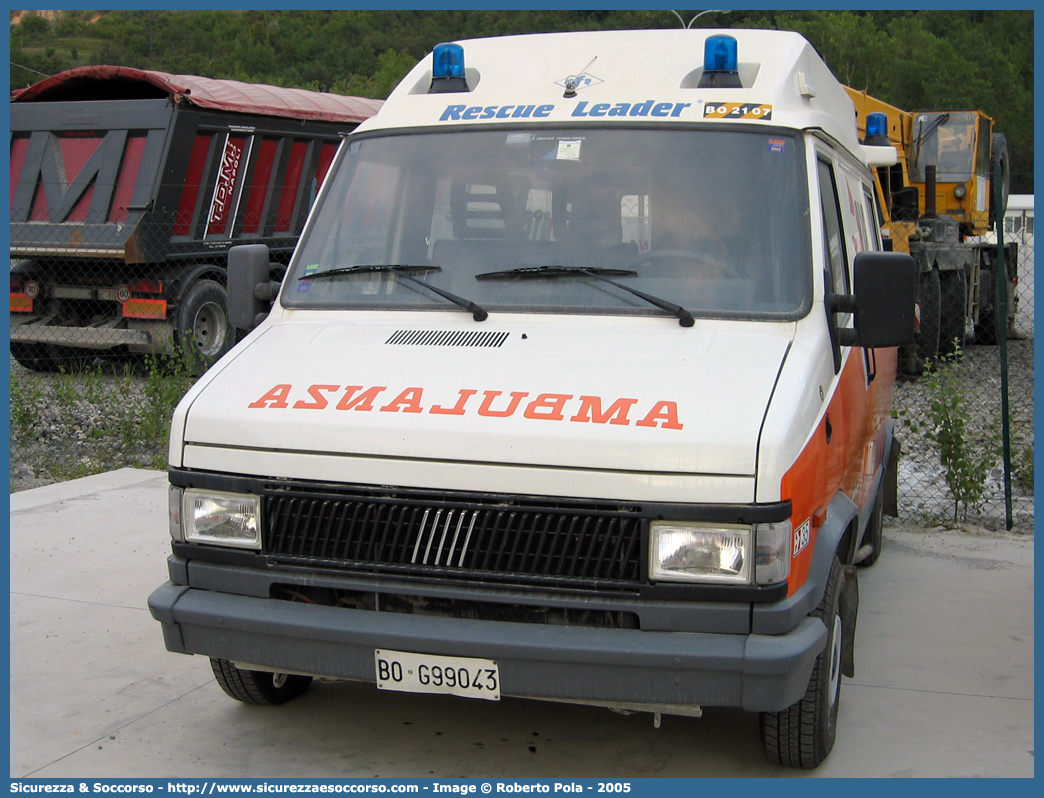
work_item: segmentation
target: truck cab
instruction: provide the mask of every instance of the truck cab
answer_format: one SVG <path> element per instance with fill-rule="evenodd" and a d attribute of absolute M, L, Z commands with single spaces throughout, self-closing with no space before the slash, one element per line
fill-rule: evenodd
<path fill-rule="evenodd" d="M 509 695 L 697 717 L 703 706 L 737 706 L 760 714 L 765 753 L 784 766 L 815 767 L 833 747 L 842 672 L 853 675 L 857 563 L 871 564 L 881 552 L 881 513 L 894 507 L 897 448 L 890 412 L 897 347 L 912 336 L 915 277 L 910 255 L 882 251 L 871 167 L 895 161 L 895 149 L 860 144 L 851 101 L 809 44 L 793 32 L 683 30 L 548 34 L 455 42 L 437 46 L 340 148 L 281 285 L 269 282 L 265 246 L 236 247 L 229 256 L 230 313 L 250 333 L 191 389 L 174 414 L 169 459 L 172 550 L 168 580 L 149 600 L 170 651 L 207 656 L 222 688 L 237 700 L 277 705 L 301 693 L 316 675 L 374 683 L 379 688 L 495 700 Z"/>

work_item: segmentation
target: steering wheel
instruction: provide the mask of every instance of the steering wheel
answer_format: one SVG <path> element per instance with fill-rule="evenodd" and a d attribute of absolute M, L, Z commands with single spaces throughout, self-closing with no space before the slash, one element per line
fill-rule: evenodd
<path fill-rule="evenodd" d="M 705 253 L 686 249 L 667 249 L 663 250 L 655 250 L 641 254 L 633 261 L 633 265 L 637 266 L 642 264 L 660 261 L 688 261 L 692 263 L 712 266 L 728 276 L 738 279 L 742 279 L 742 275 L 733 267 Z"/>

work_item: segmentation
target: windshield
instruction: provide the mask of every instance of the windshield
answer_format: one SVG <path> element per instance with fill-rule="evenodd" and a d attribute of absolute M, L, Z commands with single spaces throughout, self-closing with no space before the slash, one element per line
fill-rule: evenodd
<path fill-rule="evenodd" d="M 913 143 L 909 168 L 911 180 L 915 182 L 924 182 L 924 170 L 927 165 L 936 165 L 937 182 L 948 183 L 966 182 L 971 179 L 975 147 L 977 120 L 976 114 L 964 112 L 941 112 L 937 113 L 918 113 L 915 117 L 913 128 Z"/>
<path fill-rule="evenodd" d="M 302 240 L 281 297 L 287 307 L 460 310 L 462 298 L 490 312 L 588 313 L 663 315 L 675 303 L 696 317 L 799 317 L 810 307 L 811 275 L 807 192 L 799 141 L 784 133 L 763 131 L 599 128 L 593 129 L 493 129 L 367 137 L 350 142 L 322 205 Z M 343 271 L 318 280 L 312 276 L 335 269 Z"/>

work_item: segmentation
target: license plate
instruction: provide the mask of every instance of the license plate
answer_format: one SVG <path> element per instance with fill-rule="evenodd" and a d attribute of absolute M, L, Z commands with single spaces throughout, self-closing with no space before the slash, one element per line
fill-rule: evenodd
<path fill-rule="evenodd" d="M 387 650 L 375 650 L 377 689 L 421 693 L 445 694 L 496 701 L 500 699 L 499 669 L 496 661 L 474 658 L 448 657 Z"/>

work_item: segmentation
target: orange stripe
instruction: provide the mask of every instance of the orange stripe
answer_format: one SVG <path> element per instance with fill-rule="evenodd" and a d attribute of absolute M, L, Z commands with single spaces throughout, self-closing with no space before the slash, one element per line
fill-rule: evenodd
<path fill-rule="evenodd" d="M 794 529 L 813 517 L 810 541 L 792 560 L 788 594 L 793 594 L 807 580 L 817 533 L 817 523 L 837 492 L 842 491 L 861 507 L 865 504 L 873 487 L 873 479 L 883 463 L 885 429 L 890 413 L 896 361 L 896 349 L 876 350 L 876 377 L 867 389 L 863 350 L 853 348 L 822 419 L 808 443 L 781 481 L 781 498 L 792 501 L 792 524 Z M 829 443 L 827 439 L 828 425 L 830 429 Z"/>

